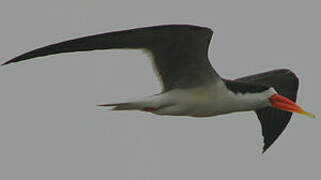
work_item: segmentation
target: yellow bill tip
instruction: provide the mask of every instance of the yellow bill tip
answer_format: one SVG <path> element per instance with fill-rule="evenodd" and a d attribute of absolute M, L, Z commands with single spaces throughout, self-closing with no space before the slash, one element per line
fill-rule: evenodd
<path fill-rule="evenodd" d="M 315 118 L 315 115 L 305 111 L 301 111 L 303 112 L 297 112 L 299 113 L 310 117 L 311 118 Z"/>

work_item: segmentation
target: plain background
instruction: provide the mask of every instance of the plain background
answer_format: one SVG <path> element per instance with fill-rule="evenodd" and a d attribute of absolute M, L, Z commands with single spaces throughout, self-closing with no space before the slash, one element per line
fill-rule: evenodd
<path fill-rule="evenodd" d="M 125 51 L 115 50 L 65 54 L 41 58 L 1 67 L 0 72 L 1 91 L 0 96 L 0 179 L 61 180 L 78 179 L 138 180 L 247 179 L 317 179 L 320 175 L 321 128 L 320 115 L 320 55 L 321 29 L 320 20 L 321 14 L 319 1 L 275 0 L 229 0 L 188 1 L 178 0 L 113 1 L 61 0 L 50 1 L 32 0 L 25 1 L 11 0 L 2 0 L 0 8 L 0 58 L 2 62 L 29 50 L 53 43 L 86 35 L 146 26 L 175 23 L 200 25 L 212 28 L 215 32 L 210 48 L 209 55 L 212 63 L 222 77 L 233 79 L 242 76 L 279 68 L 288 68 L 294 71 L 300 79 L 300 86 L 297 103 L 309 111 L 315 113 L 316 119 L 295 114 L 284 132 L 265 154 L 261 154 L 263 143 L 259 122 L 253 112 L 237 113 L 202 119 L 185 117 L 158 116 L 142 112 L 113 112 L 95 106 L 104 103 L 122 102 L 160 92 L 160 86 L 146 55 L 139 51 Z"/>

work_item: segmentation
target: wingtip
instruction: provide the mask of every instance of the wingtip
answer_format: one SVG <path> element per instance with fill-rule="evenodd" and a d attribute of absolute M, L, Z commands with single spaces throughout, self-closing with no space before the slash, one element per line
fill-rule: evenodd
<path fill-rule="evenodd" d="M 11 61 L 7 61 L 3 63 L 0 65 L 2 66 L 12 63 Z"/>
<path fill-rule="evenodd" d="M 269 149 L 272 144 L 268 145 L 264 144 L 263 148 L 262 149 L 262 154 L 263 154 Z"/>

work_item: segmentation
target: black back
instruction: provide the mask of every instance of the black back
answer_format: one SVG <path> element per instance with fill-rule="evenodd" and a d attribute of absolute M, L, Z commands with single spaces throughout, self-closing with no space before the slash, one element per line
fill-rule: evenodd
<path fill-rule="evenodd" d="M 233 92 L 237 94 L 238 93 L 243 93 L 241 94 L 250 93 L 259 93 L 269 89 L 271 87 L 269 86 L 268 86 L 260 84 L 248 82 L 236 81 L 223 79 L 223 81 L 228 89 Z"/>

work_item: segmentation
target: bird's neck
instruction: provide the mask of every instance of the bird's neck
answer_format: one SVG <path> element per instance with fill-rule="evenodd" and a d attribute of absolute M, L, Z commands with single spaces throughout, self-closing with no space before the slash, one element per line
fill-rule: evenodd
<path fill-rule="evenodd" d="M 262 108 L 271 106 L 271 105 L 268 99 L 271 96 L 277 92 L 274 89 L 274 88 L 257 84 L 234 81 L 224 80 L 225 85 L 227 90 L 227 96 L 231 99 L 229 103 L 231 104 L 231 108 L 235 111 L 245 111 L 254 110 Z"/>

